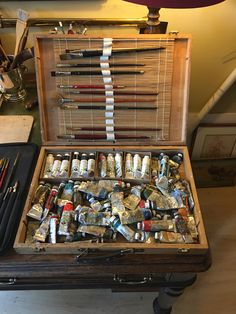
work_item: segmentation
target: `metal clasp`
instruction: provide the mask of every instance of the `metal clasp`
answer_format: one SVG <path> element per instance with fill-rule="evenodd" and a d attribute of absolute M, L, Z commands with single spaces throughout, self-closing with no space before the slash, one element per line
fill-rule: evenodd
<path fill-rule="evenodd" d="M 5 282 L 0 282 L 0 285 L 14 285 L 16 282 L 16 278 L 9 278 L 11 279 L 7 279 L 9 280 Z"/>

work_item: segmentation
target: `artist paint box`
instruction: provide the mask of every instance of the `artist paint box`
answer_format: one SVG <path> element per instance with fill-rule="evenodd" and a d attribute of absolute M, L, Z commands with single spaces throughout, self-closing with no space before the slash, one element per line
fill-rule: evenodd
<path fill-rule="evenodd" d="M 172 254 L 184 254 L 205 256 L 209 249 L 193 177 L 188 151 L 186 145 L 186 125 L 189 83 L 191 38 L 187 35 L 156 35 L 117 36 L 112 38 L 81 36 L 37 36 L 35 42 L 35 54 L 42 138 L 43 143 L 14 245 L 15 250 L 20 253 L 55 254 L 76 254 L 84 250 L 117 251 L 129 250 L 133 253 Z M 98 213 L 105 225 L 105 229 L 115 233 L 116 238 L 96 237 L 100 239 L 93 242 L 93 236 L 83 239 L 83 228 L 96 220 L 94 215 L 95 211 L 91 211 L 86 203 L 87 212 L 81 210 L 76 213 L 80 218 L 80 238 L 75 241 L 61 241 L 35 240 L 31 230 L 35 224 L 38 229 L 41 222 L 33 221 L 29 215 L 40 180 L 57 186 L 64 181 L 71 179 L 73 184 L 77 181 L 87 188 L 97 184 L 103 184 L 102 188 L 114 180 L 114 185 L 125 184 L 127 189 L 141 187 L 143 212 L 150 210 L 144 202 L 157 206 L 154 210 L 156 214 L 155 221 L 163 214 L 164 224 L 169 220 L 169 227 L 173 232 L 172 221 L 179 222 L 175 215 L 170 215 L 172 209 L 170 204 L 165 216 L 163 213 L 167 208 L 159 206 L 157 198 L 162 199 L 164 191 L 152 194 L 156 181 L 161 191 L 160 178 L 168 176 L 165 166 L 165 158 L 175 165 L 174 158 L 179 155 L 182 159 L 181 164 L 173 167 L 179 170 L 168 182 L 164 180 L 164 185 L 175 184 L 179 174 L 188 188 L 188 198 L 191 194 L 191 216 L 195 223 L 196 238 L 192 241 L 187 240 L 185 235 L 182 241 L 175 241 L 171 238 L 165 239 L 166 234 L 158 234 L 146 241 L 140 238 L 149 237 L 148 233 L 136 231 L 131 242 L 119 221 L 125 221 L 122 215 L 118 216 L 113 211 L 107 222 L 107 210 Z M 95 154 L 94 176 L 72 176 L 72 160 L 75 152 L 88 154 L 85 164 L 88 168 L 88 155 Z M 56 176 L 48 178 L 44 176 L 48 154 L 57 155 L 68 155 L 67 169 L 68 173 L 65 177 Z M 120 165 L 122 176 L 115 174 L 111 181 L 105 174 L 106 180 L 101 181 L 100 154 L 108 158 L 109 153 L 114 159 L 117 153 L 123 159 Z M 112 203 L 112 195 L 103 199 L 97 194 L 86 193 L 81 189 L 86 202 L 95 201 Z M 131 157 L 133 162 L 136 157 L 138 176 L 130 178 L 127 174 L 127 159 Z M 123 203 L 129 208 L 128 217 L 134 209 L 128 201 L 129 194 Z M 153 166 L 155 162 L 160 164 L 163 174 L 157 174 Z M 128 230 L 135 230 L 134 224 L 130 224 Z M 140 165 L 145 158 L 144 171 Z M 139 227 L 144 224 L 138 217 Z M 54 229 L 60 229 L 54 221 Z M 186 203 L 179 207 L 186 207 L 190 206 Z M 112 187 L 108 194 L 114 191 Z M 141 202 L 137 205 L 141 208 Z M 173 205 L 175 210 L 177 205 Z"/>

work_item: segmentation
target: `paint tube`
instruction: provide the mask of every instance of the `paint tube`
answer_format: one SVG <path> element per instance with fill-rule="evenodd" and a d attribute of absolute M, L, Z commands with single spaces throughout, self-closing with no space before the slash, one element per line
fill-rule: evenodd
<path fill-rule="evenodd" d="M 54 160 L 53 167 L 52 165 L 51 177 L 58 177 L 60 172 L 60 169 L 62 161 L 62 156 L 61 154 L 57 154 Z"/>
<path fill-rule="evenodd" d="M 139 230 L 135 232 L 135 240 L 138 242 L 146 243 L 148 244 L 152 244 L 156 242 L 154 236 L 153 237 L 152 233 Z"/>
<path fill-rule="evenodd" d="M 141 178 L 142 162 L 142 160 L 139 154 L 135 154 L 133 158 L 133 169 L 134 177 L 138 179 Z"/>
<path fill-rule="evenodd" d="M 131 154 L 129 153 L 126 154 L 125 165 L 125 178 L 130 179 L 134 178 L 133 167 L 133 158 Z"/>
<path fill-rule="evenodd" d="M 115 160 L 113 154 L 109 153 L 107 157 L 107 176 L 112 178 L 113 177 L 114 179 L 115 175 Z"/>
<path fill-rule="evenodd" d="M 74 152 L 73 155 L 73 157 L 71 165 L 71 177 L 76 178 L 80 177 L 79 176 L 80 162 L 79 156 L 79 152 Z"/>
<path fill-rule="evenodd" d="M 99 164 L 98 162 L 99 170 L 99 175 L 104 178 L 105 177 L 107 176 L 107 163 L 106 156 L 102 153 L 100 153 L 99 156 Z"/>
<path fill-rule="evenodd" d="M 141 178 L 146 180 L 149 179 L 150 173 L 150 156 L 146 155 L 145 155 L 142 160 L 141 176 Z"/>
<path fill-rule="evenodd" d="M 66 153 L 63 158 L 62 161 L 60 168 L 59 175 L 59 177 L 68 177 L 69 168 L 69 164 L 70 154 Z"/>
<path fill-rule="evenodd" d="M 51 191 L 48 197 L 44 208 L 42 220 L 44 220 L 47 216 L 50 211 L 52 211 L 55 204 L 54 201 L 57 195 L 58 191 L 58 186 L 55 185 L 51 190 Z"/>
<path fill-rule="evenodd" d="M 60 221 L 58 232 L 58 235 L 66 235 L 64 236 L 70 235 L 69 228 L 71 222 L 73 218 L 72 215 L 73 210 L 73 206 L 72 202 L 67 202 L 64 207 L 63 210 L 62 215 Z"/>
<path fill-rule="evenodd" d="M 110 224 L 112 228 L 112 229 L 117 231 L 124 236 L 124 238 L 128 240 L 130 242 L 134 242 L 135 240 L 135 231 L 128 226 L 126 225 L 122 225 L 118 217 L 112 216 L 110 219 Z"/>
<path fill-rule="evenodd" d="M 123 174 L 122 167 L 122 157 L 121 153 L 116 153 L 115 158 L 115 168 L 116 176 L 117 178 L 121 178 Z"/>
<path fill-rule="evenodd" d="M 65 200 L 72 201 L 73 193 L 74 182 L 71 180 L 70 180 L 65 184 L 61 197 L 61 199 Z"/>
<path fill-rule="evenodd" d="M 39 227 L 36 231 L 34 236 L 34 240 L 42 242 L 45 242 L 46 240 L 47 235 L 48 237 L 49 230 L 50 216 L 49 216 L 44 220 L 43 220 Z"/>
<path fill-rule="evenodd" d="M 95 155 L 94 153 L 90 153 L 89 155 L 88 162 L 87 171 L 88 169 L 88 175 L 89 177 L 93 177 L 95 172 Z"/>
<path fill-rule="evenodd" d="M 157 240 L 162 243 L 184 243 L 184 240 L 181 234 L 179 233 L 164 231 L 160 231 L 162 232 L 156 232 L 154 236 L 156 240 Z"/>
<path fill-rule="evenodd" d="M 50 218 L 50 222 L 49 225 L 50 227 L 49 242 L 53 244 L 56 244 L 57 240 L 56 242 L 57 227 L 58 221 L 58 217 L 56 215 L 52 215 Z"/>
<path fill-rule="evenodd" d="M 84 225 L 80 225 L 77 230 L 77 232 L 80 232 L 85 233 L 99 237 L 103 237 L 104 236 L 106 232 L 106 228 L 101 226 Z"/>
<path fill-rule="evenodd" d="M 43 178 L 51 178 L 52 174 L 52 170 L 54 161 L 54 157 L 53 154 L 49 153 L 47 156 L 45 163 L 43 174 Z"/>
<path fill-rule="evenodd" d="M 118 213 L 120 221 L 122 225 L 130 224 L 141 221 L 151 219 L 152 215 L 151 210 L 147 209 L 144 209 L 138 208 L 134 210 L 119 211 Z"/>
<path fill-rule="evenodd" d="M 134 210 L 138 205 L 141 199 L 140 197 L 134 194 L 129 194 L 128 197 L 125 198 L 123 202 L 124 206 L 130 210 Z"/>
<path fill-rule="evenodd" d="M 34 205 L 31 208 L 27 214 L 27 216 L 40 221 L 43 213 L 43 207 L 49 194 L 51 190 L 51 185 L 47 183 L 45 184 L 40 183 L 36 190 L 33 200 Z"/>
<path fill-rule="evenodd" d="M 124 197 L 124 192 L 123 192 L 121 187 L 120 186 L 116 186 L 113 188 L 113 192 L 110 195 L 111 204 L 112 208 L 112 213 L 113 215 L 117 215 L 120 212 L 125 211 L 125 208 L 123 203 Z"/>
<path fill-rule="evenodd" d="M 82 177 L 88 177 L 88 169 L 87 171 L 88 165 L 88 157 L 86 153 L 82 153 L 80 164 L 79 172 L 79 176 Z"/>
<path fill-rule="evenodd" d="M 89 207 L 82 207 L 82 208 L 79 213 L 78 217 L 78 221 L 83 224 L 88 225 L 107 226 L 109 227 L 111 214 L 108 212 L 99 212 Z"/>
<path fill-rule="evenodd" d="M 147 220 L 140 222 L 137 224 L 137 228 L 138 230 L 142 230 L 147 232 L 154 231 L 173 231 L 175 230 L 175 226 L 172 220 Z"/>

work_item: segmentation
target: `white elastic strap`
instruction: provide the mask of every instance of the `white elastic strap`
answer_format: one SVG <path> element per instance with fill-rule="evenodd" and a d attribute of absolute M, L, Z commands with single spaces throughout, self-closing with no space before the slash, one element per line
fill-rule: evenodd
<path fill-rule="evenodd" d="M 108 97 L 106 97 L 106 104 L 114 104 L 114 98 Z"/>
<path fill-rule="evenodd" d="M 108 61 L 109 60 L 109 56 L 100 56 L 100 61 Z"/>
<path fill-rule="evenodd" d="M 109 84 L 105 84 L 104 86 L 106 90 L 108 90 L 113 89 L 113 85 Z"/>
<path fill-rule="evenodd" d="M 112 119 L 106 119 L 105 121 L 106 125 L 113 126 L 114 126 L 114 120 Z"/>
<path fill-rule="evenodd" d="M 102 71 L 102 75 L 107 77 L 111 75 L 111 71 L 109 70 L 102 70 L 101 73 Z"/>
<path fill-rule="evenodd" d="M 107 140 L 110 141 L 114 141 L 115 139 L 115 134 L 113 133 L 109 133 L 105 134 L 107 135 Z"/>
<path fill-rule="evenodd" d="M 106 126 L 106 130 L 107 134 L 109 132 L 114 132 L 114 126 Z"/>
<path fill-rule="evenodd" d="M 114 91 L 112 90 L 105 90 L 105 93 L 106 97 L 114 97 Z"/>
<path fill-rule="evenodd" d="M 106 105 L 106 111 L 114 111 L 114 105 Z"/>
<path fill-rule="evenodd" d="M 103 69 L 109 69 L 109 63 L 107 62 L 100 62 L 100 67 Z"/>
<path fill-rule="evenodd" d="M 103 80 L 104 84 L 106 84 L 112 83 L 112 78 L 110 77 L 103 76 Z M 105 85 L 105 86 L 106 86 L 107 85 Z"/>
<path fill-rule="evenodd" d="M 105 117 L 108 118 L 113 118 L 114 114 L 114 112 L 112 111 L 106 111 L 105 113 Z"/>

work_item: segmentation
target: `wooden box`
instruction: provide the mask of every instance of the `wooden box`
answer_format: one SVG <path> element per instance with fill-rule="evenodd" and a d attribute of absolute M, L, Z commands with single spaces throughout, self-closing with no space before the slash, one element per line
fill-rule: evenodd
<path fill-rule="evenodd" d="M 157 254 L 179 254 L 206 255 L 209 249 L 191 167 L 188 151 L 185 145 L 190 67 L 190 59 L 191 37 L 187 35 L 158 35 L 138 35 L 134 37 L 123 36 L 110 38 L 82 36 L 37 36 L 35 43 L 35 54 L 42 138 L 43 144 L 21 220 L 14 245 L 15 250 L 19 253 L 62 254 L 77 253 L 84 249 L 90 249 L 110 251 L 122 251 L 127 249 L 133 252 Z M 150 243 L 130 242 L 123 240 L 99 243 L 90 243 L 82 241 L 67 243 L 43 243 L 29 244 L 25 242 L 29 219 L 26 215 L 31 207 L 32 198 L 42 175 L 42 170 L 48 153 L 66 152 L 70 154 L 75 151 L 83 151 L 96 153 L 103 152 L 138 152 L 142 155 L 147 152 L 151 155 L 158 155 L 162 152 L 167 153 L 183 153 L 183 162 L 180 168 L 181 175 L 189 182 L 195 205 L 193 212 L 199 236 L 197 243 Z M 78 57 L 78 49 L 84 49 L 83 53 L 102 51 L 103 56 Z M 127 48 L 132 51 L 119 52 Z M 78 138 L 73 138 L 75 133 L 79 134 Z M 74 87 L 79 84 L 81 89 Z M 64 60 L 65 56 L 71 60 Z M 100 105 L 100 109 L 95 108 Z"/>

